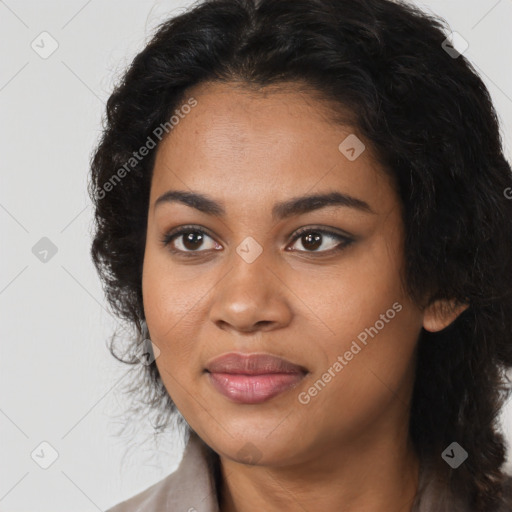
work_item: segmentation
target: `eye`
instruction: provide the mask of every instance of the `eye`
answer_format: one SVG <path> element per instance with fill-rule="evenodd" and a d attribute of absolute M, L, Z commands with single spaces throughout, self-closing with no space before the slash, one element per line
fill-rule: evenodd
<path fill-rule="evenodd" d="M 209 250 L 221 250 L 222 246 L 215 242 L 211 236 L 202 229 L 195 226 L 182 226 L 171 231 L 163 236 L 161 241 L 164 247 L 170 246 L 169 250 L 174 253 L 186 256 L 194 256 L 194 253 L 206 252 Z M 320 253 L 328 253 L 341 250 L 354 241 L 354 239 L 346 235 L 322 228 L 309 228 L 301 228 L 293 237 L 292 242 L 294 243 L 301 239 L 306 250 L 299 250 L 299 252 Z M 325 239 L 331 239 L 337 242 L 319 251 L 317 249 L 324 245 Z M 204 247 L 205 240 L 211 240 L 210 246 Z M 199 250 L 202 246 L 203 250 Z"/>
<path fill-rule="evenodd" d="M 294 235 L 293 240 L 294 243 L 300 239 L 303 245 L 307 249 L 303 251 L 298 252 L 324 253 L 328 253 L 342 250 L 355 240 L 343 234 L 321 228 L 310 228 L 302 228 Z M 328 248 L 325 248 L 324 243 L 326 238 L 337 241 L 337 243 L 327 244 Z M 324 246 L 324 250 L 317 251 L 316 249 L 320 248 Z"/>
<path fill-rule="evenodd" d="M 191 253 L 204 252 L 197 250 L 204 245 L 205 239 L 209 239 L 214 243 L 210 243 L 210 247 L 206 247 L 206 251 L 213 249 L 217 250 L 222 247 L 214 241 L 205 231 L 194 226 L 182 226 L 164 235 L 161 241 L 164 246 L 169 246 L 171 244 L 170 251 L 174 253 L 181 253 L 187 255 Z"/>

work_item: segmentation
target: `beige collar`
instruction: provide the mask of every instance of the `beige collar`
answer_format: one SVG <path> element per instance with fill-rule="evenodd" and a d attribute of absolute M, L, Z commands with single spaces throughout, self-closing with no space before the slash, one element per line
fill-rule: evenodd
<path fill-rule="evenodd" d="M 147 489 L 107 510 L 106 512 L 172 512 L 176 511 L 189 512 L 219 512 L 213 467 L 216 457 L 214 453 L 195 432 L 190 431 L 190 435 L 181 461 L 176 471 Z M 428 466 L 423 466 L 420 475 L 419 491 L 414 502 L 411 512 L 472 512 L 468 506 L 457 500 L 447 491 L 446 485 L 435 477 Z M 508 493 L 512 494 L 512 476 L 509 482 Z M 499 511 L 511 510 L 506 506 Z"/>

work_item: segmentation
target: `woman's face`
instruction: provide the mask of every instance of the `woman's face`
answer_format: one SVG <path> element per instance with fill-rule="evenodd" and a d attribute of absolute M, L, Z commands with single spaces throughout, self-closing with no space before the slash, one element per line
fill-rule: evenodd
<path fill-rule="evenodd" d="M 262 93 L 227 85 L 203 84 L 190 93 L 197 102 L 158 147 L 151 188 L 143 274 L 144 309 L 151 340 L 161 350 L 156 362 L 167 391 L 188 423 L 216 452 L 230 459 L 276 465 L 304 461 L 320 453 L 332 453 L 335 446 L 346 450 L 406 434 L 410 396 L 414 377 L 414 350 L 424 316 L 403 291 L 400 278 L 403 267 L 403 229 L 398 198 L 388 178 L 351 129 L 327 122 L 322 105 L 306 93 L 278 91 Z M 291 373 L 249 365 L 254 374 L 245 375 L 236 367 L 214 369 L 209 363 L 218 356 L 228 353 L 275 355 L 296 365 Z M 185 201 L 174 196 L 155 204 L 159 198 L 172 190 L 208 198 Z M 161 240 L 172 230 L 187 225 L 186 231 L 165 245 Z M 316 201 L 296 200 L 319 195 L 338 199 L 331 202 L 321 198 Z"/>

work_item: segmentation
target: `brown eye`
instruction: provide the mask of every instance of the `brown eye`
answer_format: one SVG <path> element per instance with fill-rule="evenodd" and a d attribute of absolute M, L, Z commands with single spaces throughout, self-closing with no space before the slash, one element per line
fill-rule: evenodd
<path fill-rule="evenodd" d="M 353 242 L 353 239 L 338 233 L 337 233 L 323 229 L 305 228 L 296 233 L 293 239 L 293 242 L 300 240 L 302 245 L 306 249 L 298 252 L 324 253 L 343 249 L 343 248 Z M 325 242 L 330 239 L 338 242 L 328 244 Z M 317 251 L 319 247 L 323 247 L 323 250 Z"/>
<path fill-rule="evenodd" d="M 191 233 L 181 235 L 182 245 L 188 250 L 195 250 L 199 248 L 203 242 L 204 235 L 202 233 L 194 232 L 189 232 Z"/>
<path fill-rule="evenodd" d="M 305 235 L 302 235 L 301 239 L 304 247 L 309 250 L 315 250 L 321 246 L 323 239 L 323 235 L 317 232 L 311 232 Z"/>
<path fill-rule="evenodd" d="M 171 246 L 171 252 L 183 253 L 204 252 L 213 249 L 218 249 L 220 246 L 206 233 L 202 230 L 192 227 L 183 227 L 176 230 L 172 231 L 164 236 L 162 242 L 164 246 Z M 209 247 L 204 247 L 206 241 L 211 240 Z M 202 248 L 204 250 L 198 250 Z"/>

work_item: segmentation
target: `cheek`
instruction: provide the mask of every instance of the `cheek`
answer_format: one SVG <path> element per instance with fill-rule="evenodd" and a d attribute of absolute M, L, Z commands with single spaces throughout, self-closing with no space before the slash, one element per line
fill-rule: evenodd
<path fill-rule="evenodd" d="M 327 347 L 332 346 L 336 350 L 348 343 L 366 328 L 370 328 L 378 321 L 381 326 L 380 316 L 388 311 L 392 324 L 400 323 L 395 318 L 407 316 L 403 311 L 399 315 L 393 308 L 393 304 L 397 302 L 404 307 L 407 305 L 413 317 L 417 313 L 402 288 L 401 278 L 402 260 L 395 240 L 383 236 L 375 237 L 344 256 L 339 265 L 304 274 L 298 281 L 298 295 L 304 298 L 309 309 L 329 327 L 329 336 L 325 338 Z M 333 340 L 340 342 L 333 346 Z M 386 331 L 390 330 L 386 322 Z"/>
<path fill-rule="evenodd" d="M 324 424 L 324 428 L 335 436 L 340 434 L 357 437 L 365 428 L 375 424 L 388 414 L 392 416 L 406 414 L 414 379 L 414 354 L 419 328 L 414 310 L 403 304 L 401 311 L 390 308 L 371 310 L 384 314 L 388 323 L 373 314 L 368 315 L 368 321 L 362 323 L 349 334 L 338 337 L 336 343 L 323 346 L 328 356 L 328 362 L 319 367 L 298 399 L 303 408 L 304 421 L 314 418 Z M 394 308 L 399 309 L 396 302 Z M 343 328 L 340 324 L 338 332 Z"/>
<path fill-rule="evenodd" d="M 338 396 L 344 396 L 354 409 L 364 408 L 366 404 L 370 409 L 393 395 L 391 390 L 398 390 L 410 375 L 416 343 L 421 329 L 421 314 L 403 290 L 400 275 L 402 264 L 399 251 L 389 243 L 390 237 L 374 240 L 372 245 L 346 259 L 336 272 L 317 280 L 317 292 L 309 295 L 310 304 L 329 327 L 332 335 L 320 337 L 319 342 L 328 359 L 316 371 L 315 378 L 330 381 L 324 388 L 321 382 L 316 386 L 319 396 L 318 402 L 329 409 L 328 404 Z M 328 387 L 332 392 L 323 393 Z"/>
<path fill-rule="evenodd" d="M 194 348 L 194 342 L 197 338 L 196 332 L 200 327 L 201 323 L 198 317 L 201 302 L 208 290 L 208 284 L 198 279 L 188 279 L 186 275 L 169 266 L 169 260 L 148 248 L 144 262 L 142 285 L 143 299 L 145 315 L 152 342 L 156 344 L 160 350 L 160 355 L 157 360 L 157 365 L 171 371 L 180 373 L 189 368 Z"/>
<path fill-rule="evenodd" d="M 346 296 L 339 296 L 330 303 L 336 306 L 330 308 L 329 325 L 336 336 L 322 339 L 322 347 L 327 356 L 328 362 L 318 369 L 312 381 L 314 389 L 309 388 L 315 397 L 315 409 L 321 416 L 326 411 L 337 411 L 329 421 L 333 421 L 334 430 L 340 422 L 350 428 L 372 421 L 384 412 L 395 397 L 405 404 L 409 401 L 408 394 L 411 388 L 414 371 L 414 353 L 421 326 L 421 316 L 415 306 L 402 291 L 398 277 L 393 273 L 386 273 L 381 266 L 380 272 L 365 274 L 364 270 L 358 272 L 354 270 L 344 282 Z M 324 386 L 324 380 L 330 381 Z M 343 405 L 339 409 L 335 404 Z M 371 279 L 364 280 L 369 275 Z"/>
<path fill-rule="evenodd" d="M 178 282 L 169 276 L 175 275 L 164 268 L 156 266 L 149 258 L 144 268 L 143 281 L 143 297 L 146 320 L 152 342 L 161 350 L 155 361 L 164 385 L 171 398 L 181 412 L 187 414 L 190 397 L 186 391 L 190 386 L 192 368 L 197 368 L 197 364 L 191 364 L 197 356 L 194 351 L 194 339 L 198 339 L 193 330 L 199 323 L 194 317 L 195 311 L 194 305 L 199 300 L 186 284 Z"/>

